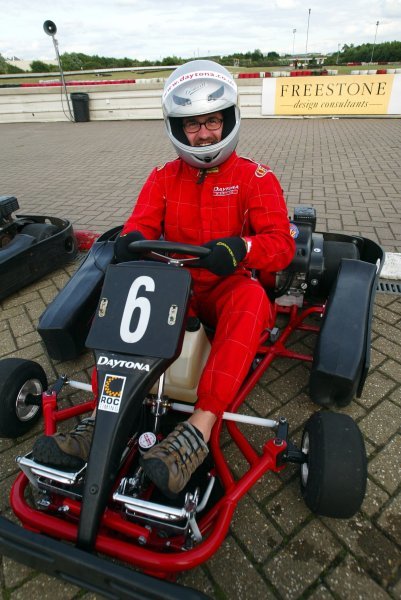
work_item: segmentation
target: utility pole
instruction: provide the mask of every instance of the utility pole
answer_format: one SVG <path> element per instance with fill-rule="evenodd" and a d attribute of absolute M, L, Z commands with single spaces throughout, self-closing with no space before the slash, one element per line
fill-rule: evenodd
<path fill-rule="evenodd" d="M 306 48 L 305 53 L 307 56 L 308 48 L 308 44 L 309 30 L 310 18 L 311 10 L 309 7 L 308 12 L 308 18 L 307 29 L 306 44 Z"/>
<path fill-rule="evenodd" d="M 373 61 L 373 58 L 375 46 L 376 42 L 377 34 L 379 23 L 379 21 L 377 21 L 376 24 L 376 28 L 374 40 L 371 56 L 370 63 L 374 62 Z"/>
<path fill-rule="evenodd" d="M 339 58 L 340 48 L 341 44 L 339 42 L 338 45 L 338 49 L 336 62 L 337 66 L 339 62 Z"/>
<path fill-rule="evenodd" d="M 293 32 L 293 48 L 292 55 L 294 58 L 295 52 L 295 35 L 297 30 L 294 27 Z"/>

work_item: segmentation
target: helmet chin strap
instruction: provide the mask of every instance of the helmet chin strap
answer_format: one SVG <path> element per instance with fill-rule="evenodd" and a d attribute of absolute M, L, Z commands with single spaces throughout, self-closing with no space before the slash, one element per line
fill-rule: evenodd
<path fill-rule="evenodd" d="M 221 151 L 219 150 L 216 154 L 212 155 L 202 158 L 197 157 L 196 155 L 192 155 L 194 158 L 195 159 L 201 163 L 204 163 L 199 167 L 207 168 L 210 163 L 216 159 L 219 155 Z"/>

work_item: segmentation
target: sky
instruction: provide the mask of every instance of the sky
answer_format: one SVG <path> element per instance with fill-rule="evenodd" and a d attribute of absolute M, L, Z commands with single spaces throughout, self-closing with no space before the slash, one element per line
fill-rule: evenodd
<path fill-rule="evenodd" d="M 339 45 L 369 43 L 391 41 L 401 41 L 401 0 L 307 0 L 184 0 L 63 0 L 0 0 L 0 53 L 5 57 L 15 56 L 24 60 L 43 60 L 56 58 L 51 38 L 44 33 L 43 22 L 49 19 L 56 23 L 59 52 L 80 52 L 90 55 L 156 60 L 173 55 L 184 58 L 195 58 L 199 56 L 226 55 L 235 52 L 246 52 L 258 49 L 265 53 L 276 50 L 279 54 L 313 52 L 329 53 L 338 51 Z"/>

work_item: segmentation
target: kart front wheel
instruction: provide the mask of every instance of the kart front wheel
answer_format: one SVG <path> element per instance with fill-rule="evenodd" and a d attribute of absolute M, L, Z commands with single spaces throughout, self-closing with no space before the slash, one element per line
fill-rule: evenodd
<path fill-rule="evenodd" d="M 301 448 L 306 460 L 301 464 L 301 491 L 307 505 L 313 513 L 334 518 L 350 518 L 359 510 L 365 495 L 367 476 L 367 461 L 364 443 L 361 432 L 352 418 L 347 415 L 330 412 L 317 412 L 309 418 L 304 429 Z"/>
<path fill-rule="evenodd" d="M 0 361 L 0 437 L 15 438 L 23 435 L 29 431 L 41 416 L 41 406 L 30 403 L 33 396 L 39 397 L 47 387 L 47 380 L 45 372 L 39 364 L 29 360 L 14 358 L 10 358 Z"/>

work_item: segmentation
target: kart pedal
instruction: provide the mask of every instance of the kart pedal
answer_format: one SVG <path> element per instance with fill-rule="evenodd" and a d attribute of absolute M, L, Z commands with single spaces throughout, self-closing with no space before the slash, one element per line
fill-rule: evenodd
<path fill-rule="evenodd" d="M 62 470 L 46 465 L 37 462 L 32 459 L 32 453 L 29 453 L 24 456 L 19 456 L 15 459 L 17 463 L 26 476 L 35 487 L 38 487 L 38 478 L 42 478 L 58 482 L 58 483 L 71 486 L 77 484 L 82 477 L 87 465 L 85 465 L 79 470 L 70 472 Z"/>

